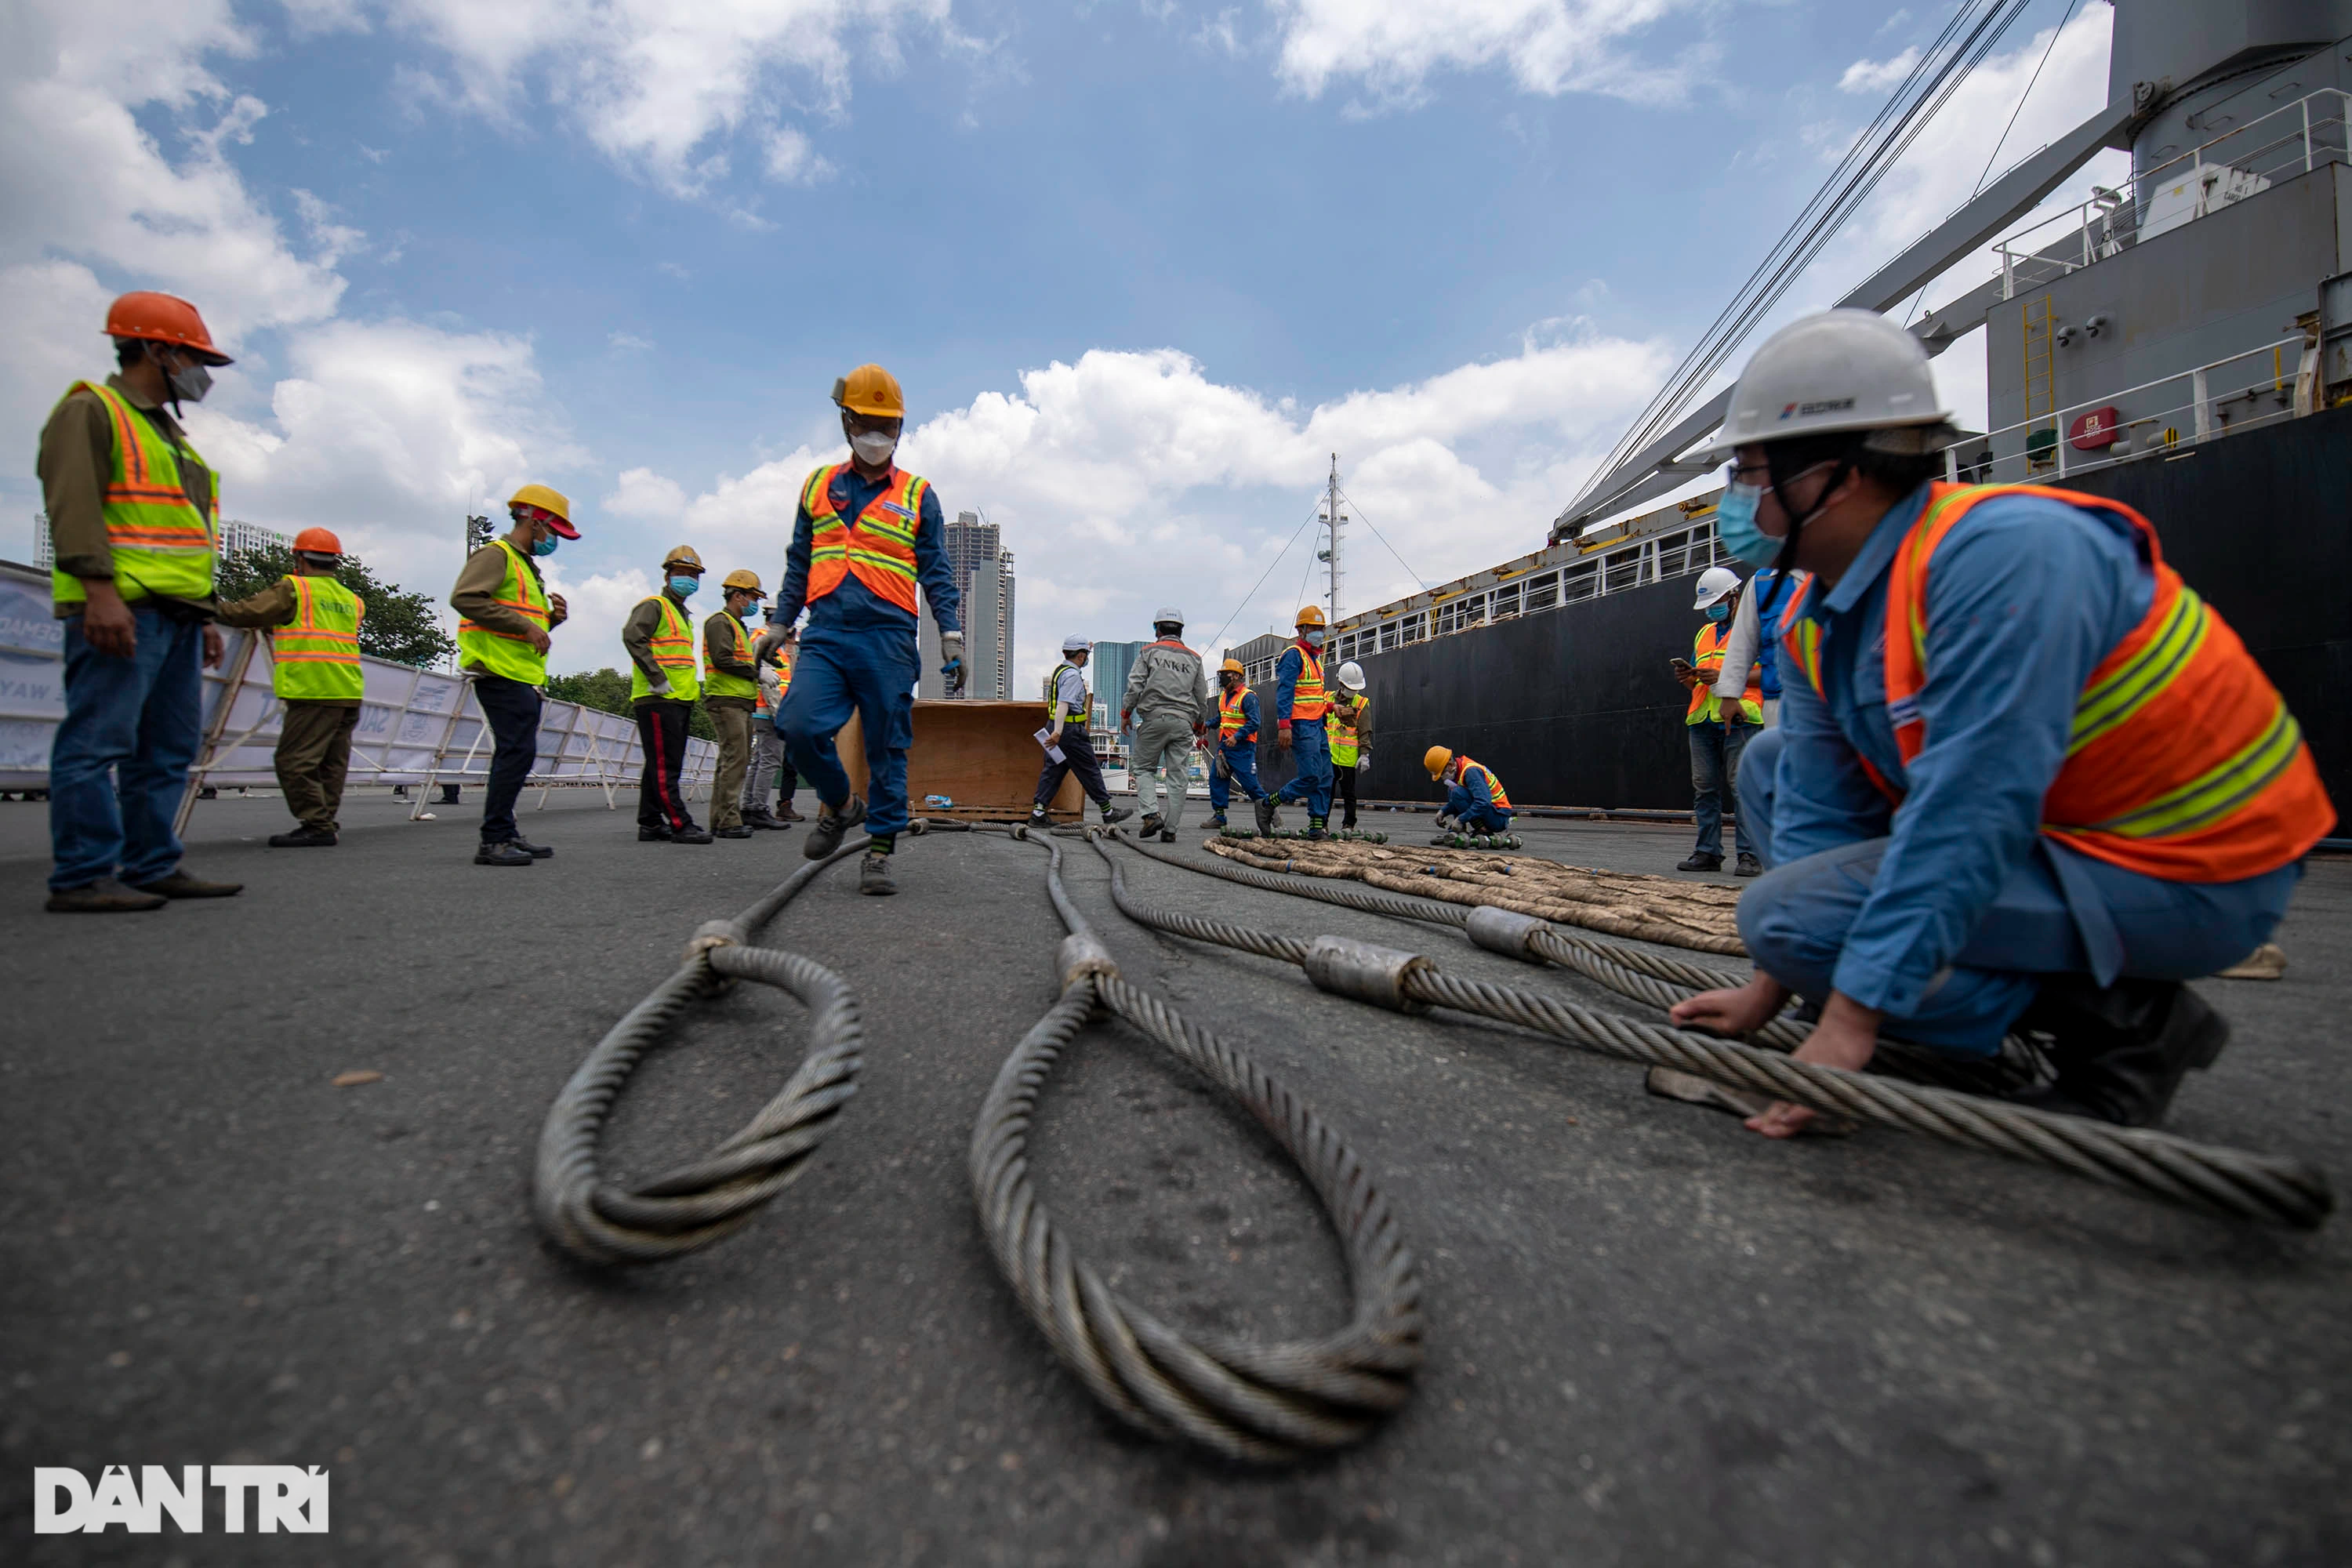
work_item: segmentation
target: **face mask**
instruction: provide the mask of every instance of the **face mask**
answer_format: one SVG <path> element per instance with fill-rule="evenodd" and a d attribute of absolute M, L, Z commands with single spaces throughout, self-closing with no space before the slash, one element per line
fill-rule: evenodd
<path fill-rule="evenodd" d="M 1727 604 L 1718 603 L 1708 606 L 1705 613 L 1706 616 L 1709 621 L 1720 623 L 1727 619 L 1731 613 L 1731 606 Z"/>
<path fill-rule="evenodd" d="M 1776 561 L 1785 541 L 1764 534 L 1756 521 L 1764 488 L 1735 481 L 1727 487 L 1717 508 L 1716 523 L 1718 540 L 1736 558 L 1753 566 L 1769 566 Z"/>
<path fill-rule="evenodd" d="M 858 458 L 869 466 L 878 467 L 887 463 L 894 453 L 898 437 L 884 433 L 862 432 L 851 437 L 852 448 Z"/>
<path fill-rule="evenodd" d="M 168 379 L 178 400 L 186 403 L 200 403 L 205 396 L 212 383 L 208 368 L 200 363 L 191 362 L 168 373 Z"/>
<path fill-rule="evenodd" d="M 699 582 L 695 576 L 680 574 L 670 576 L 667 580 L 667 587 L 671 593 L 681 599 L 689 597 L 696 592 Z"/>
<path fill-rule="evenodd" d="M 1318 649 L 1322 647 L 1325 638 L 1325 633 L 1320 630 L 1308 630 L 1303 634 L 1305 640 L 1310 647 Z"/>
<path fill-rule="evenodd" d="M 558 537 L 551 533 L 534 541 L 530 548 L 531 554 L 540 557 L 549 556 L 555 552 L 560 542 Z"/>

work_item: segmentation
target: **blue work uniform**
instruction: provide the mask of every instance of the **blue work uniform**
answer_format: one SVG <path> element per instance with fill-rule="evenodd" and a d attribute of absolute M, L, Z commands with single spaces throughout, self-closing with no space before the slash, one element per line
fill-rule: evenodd
<path fill-rule="evenodd" d="M 1291 725 L 1291 743 L 1298 772 L 1275 796 L 1278 803 L 1306 802 L 1311 821 L 1320 822 L 1328 817 L 1335 783 L 1324 718 L 1293 719 L 1291 715 L 1297 681 L 1303 672 L 1303 655 L 1295 641 L 1281 656 L 1277 665 L 1276 707 L 1278 720 Z M 1327 669 L 1327 699 L 1330 677 Z"/>
<path fill-rule="evenodd" d="M 1213 812 L 1222 817 L 1230 801 L 1233 784 L 1238 783 L 1245 798 L 1254 802 L 1265 796 L 1256 773 L 1256 752 L 1260 730 L 1260 706 L 1254 691 L 1243 689 L 1241 710 L 1245 722 L 1230 743 L 1219 741 L 1219 752 L 1225 765 L 1224 769 L 1211 767 L 1208 790 Z"/>
<path fill-rule="evenodd" d="M 1759 968 L 1816 1003 L 1834 989 L 1885 1015 L 1887 1034 L 1958 1051 L 1990 1054 L 2049 973 L 2088 973 L 2102 985 L 2122 975 L 2178 981 L 2210 974 L 2243 958 L 2272 933 L 2301 874 L 2298 863 L 2237 882 L 2195 883 L 2154 879 L 2079 853 L 2039 832 L 2042 802 L 2068 752 L 2076 700 L 2094 669 L 2148 612 L 2155 578 L 2136 541 L 2105 515 L 2039 496 L 1997 496 L 1970 507 L 1937 550 L 1927 594 L 1928 680 L 1917 699 L 1927 741 L 1906 769 L 1886 711 L 1884 656 L 1888 567 L 1929 497 L 1925 485 L 1887 512 L 1834 586 L 1817 582 L 1800 612 L 1819 625 L 1822 696 L 1791 668 L 1779 725 L 1749 741 L 1738 785 L 1767 872 L 1739 900 L 1738 928 Z M 1896 811 L 1866 775 L 1862 757 L 1906 797 Z"/>
<path fill-rule="evenodd" d="M 1513 813 L 1495 804 L 1486 774 L 1482 771 L 1465 776 L 1449 786 L 1444 810 L 1465 828 L 1479 833 L 1498 833 L 1507 831 Z"/>
<path fill-rule="evenodd" d="M 835 736 L 855 711 L 861 720 L 868 774 L 866 832 L 878 839 L 894 836 L 907 824 L 906 752 L 911 739 L 912 694 L 919 672 L 916 616 L 868 590 L 852 573 L 814 604 L 778 723 L 793 769 L 832 807 L 845 805 L 852 789 L 836 752 Z M 944 547 L 944 523 L 936 488 L 924 486 L 915 544 L 918 582 L 941 632 L 960 630 L 960 595 Z M 789 626 L 806 602 L 814 529 L 804 505 L 798 510 L 782 582 L 771 618 Z M 832 480 L 829 495 L 839 517 L 855 519 L 897 476 L 868 479 L 845 464 Z"/>

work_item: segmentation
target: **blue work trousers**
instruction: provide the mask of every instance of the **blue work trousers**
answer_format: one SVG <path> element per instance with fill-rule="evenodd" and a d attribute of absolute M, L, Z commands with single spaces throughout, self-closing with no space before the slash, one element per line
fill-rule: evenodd
<path fill-rule="evenodd" d="M 1213 814 L 1223 815 L 1227 809 L 1234 784 L 1238 784 L 1244 798 L 1254 802 L 1263 797 L 1264 791 L 1256 776 L 1256 749 L 1255 742 L 1229 746 L 1219 744 L 1219 753 L 1232 776 L 1228 780 L 1225 772 L 1213 765 L 1210 771 L 1209 795 Z"/>
<path fill-rule="evenodd" d="M 1488 802 L 1481 803 L 1466 789 L 1455 784 L 1449 790 L 1446 810 L 1468 832 L 1490 834 L 1507 832 L 1513 814 Z"/>
<path fill-rule="evenodd" d="M 911 736 L 911 709 L 919 659 L 912 625 L 904 628 L 813 629 L 803 636 L 791 686 L 778 718 L 788 757 L 797 775 L 811 784 L 824 803 L 838 809 L 848 802 L 851 783 L 836 753 L 835 736 L 855 711 L 861 721 L 868 777 L 866 831 L 876 838 L 895 836 L 908 824 L 906 757 Z"/>
<path fill-rule="evenodd" d="M 1292 747 L 1298 769 L 1297 776 L 1282 787 L 1276 796 L 1277 803 L 1306 802 L 1311 820 L 1328 819 L 1332 800 L 1334 779 L 1328 750 L 1325 720 L 1318 719 L 1292 721 Z"/>
<path fill-rule="evenodd" d="M 152 606 L 132 604 L 136 647 L 129 658 L 100 654 L 84 639 L 80 615 L 64 621 L 64 662 L 67 710 L 53 739 L 49 767 L 49 814 L 54 861 L 48 885 L 53 891 L 78 889 L 118 873 L 133 885 L 162 879 L 176 869 L 184 851 L 173 825 L 201 738 L 202 624 L 173 619 Z"/>
<path fill-rule="evenodd" d="M 1736 789 L 1743 751 L 1763 728 L 1743 722 L 1704 721 L 1687 725 L 1697 852 L 1722 858 L 1722 821 L 1727 809 L 1735 816 L 1735 845 L 1738 853 L 1753 853 L 1754 842 L 1748 814 L 1738 803 Z"/>
<path fill-rule="evenodd" d="M 2230 883 L 2185 883 L 2145 876 L 2058 847 L 2045 837 L 2010 878 L 1956 959 L 1929 985 L 1915 1016 L 1885 1021 L 1888 1035 L 1958 1052 L 1989 1055 L 2034 995 L 2043 974 L 2085 973 L 2105 984 L 2118 975 L 2183 981 L 2210 974 L 2241 960 L 2272 935 L 2300 878 L 2299 861 L 2257 877 Z M 1889 840 L 1882 837 L 1848 844 L 1782 865 L 1775 864 L 1770 834 L 1776 769 L 1785 733 L 1776 728 L 1759 734 L 1748 747 L 1739 781 L 1743 826 L 1752 817 L 1755 841 L 1768 870 L 1738 900 L 1738 929 L 1758 967 L 1815 1004 L 1827 1000 L 1847 933 L 1869 896 Z"/>

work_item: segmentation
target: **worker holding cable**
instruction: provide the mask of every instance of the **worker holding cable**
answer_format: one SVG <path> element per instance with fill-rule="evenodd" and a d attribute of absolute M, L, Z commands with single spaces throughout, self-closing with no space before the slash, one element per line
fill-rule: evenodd
<path fill-rule="evenodd" d="M 1869 1064 L 1881 1033 L 1960 1056 L 1988 1058 L 2012 1027 L 2047 1036 L 2055 1080 L 2016 1096 L 2042 1109 L 2137 1126 L 2160 1121 L 2187 1071 L 2211 1064 L 2228 1040 L 2228 1026 L 2184 983 L 2234 964 L 2277 926 L 2300 876 L 2300 857 L 2332 828 L 2336 816 L 2294 719 L 2236 635 L 2164 560 L 2152 525 L 2131 508 L 2092 495 L 2035 486 L 1951 484 L 1938 479 L 1952 431 L 1918 341 L 1875 313 L 1840 309 L 1792 323 L 1757 350 L 1732 393 L 1723 438 L 1733 458 L 1716 521 L 1722 542 L 1743 561 L 1786 570 L 1787 605 L 1759 609 L 1781 632 L 1781 723 L 1749 739 L 1738 794 L 1767 872 L 1739 900 L 1738 925 L 1758 973 L 1747 986 L 1701 994 L 1673 1008 L 1676 1022 L 1733 1036 L 1759 1027 L 1795 994 L 1819 1012 L 1799 1059 L 1854 1071 Z M 1748 1122 L 1766 1136 L 1790 1136 L 1814 1113 L 1782 1102 Z"/>

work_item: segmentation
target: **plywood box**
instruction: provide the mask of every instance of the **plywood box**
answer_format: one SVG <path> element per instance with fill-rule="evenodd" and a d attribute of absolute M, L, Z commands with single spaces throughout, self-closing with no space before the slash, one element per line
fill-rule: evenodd
<path fill-rule="evenodd" d="M 924 797 L 936 793 L 952 799 L 956 815 L 1026 816 L 1045 759 L 1033 734 L 1045 724 L 1048 710 L 1042 700 L 918 700 L 913 703 L 912 741 L 908 756 L 909 815 L 925 815 Z M 867 777 L 860 721 L 855 716 L 836 737 L 836 745 L 856 793 L 866 794 Z M 1086 798 L 1075 776 L 1066 776 L 1049 809 L 1057 819 L 1073 820 L 1083 815 Z"/>

